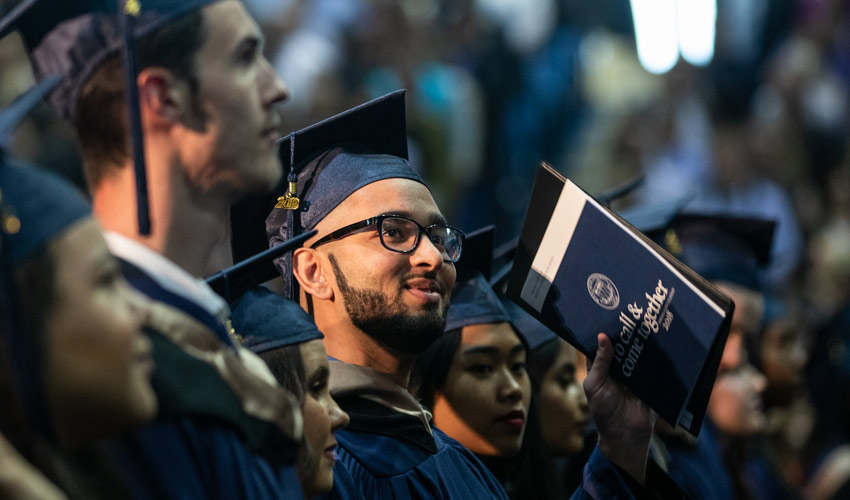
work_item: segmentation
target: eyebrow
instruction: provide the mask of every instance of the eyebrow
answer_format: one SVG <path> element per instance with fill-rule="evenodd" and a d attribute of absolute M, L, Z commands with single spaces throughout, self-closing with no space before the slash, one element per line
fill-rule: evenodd
<path fill-rule="evenodd" d="M 467 348 L 462 351 L 462 355 L 489 354 L 499 354 L 499 349 L 494 346 L 485 345 L 483 346 L 474 346 Z M 525 347 L 520 343 L 511 348 L 510 354 L 514 354 L 525 351 Z"/>
<path fill-rule="evenodd" d="M 448 225 L 447 221 L 443 215 L 439 213 L 436 213 L 429 216 L 425 225 L 439 224 L 444 225 Z M 382 213 L 382 215 L 399 215 L 407 217 L 411 219 L 416 220 L 416 219 L 411 212 L 404 210 L 393 210 Z"/>
<path fill-rule="evenodd" d="M 309 378 L 309 382 L 313 382 L 329 376 L 329 366 L 323 365 L 316 370 Z"/>

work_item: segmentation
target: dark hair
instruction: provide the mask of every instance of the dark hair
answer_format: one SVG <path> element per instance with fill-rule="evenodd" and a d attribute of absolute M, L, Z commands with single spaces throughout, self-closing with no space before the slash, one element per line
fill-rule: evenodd
<path fill-rule="evenodd" d="M 411 373 L 411 392 L 418 397 L 422 405 L 433 410 L 435 392 L 444 385 L 455 354 L 461 343 L 462 328 L 447 331 L 422 353 L 418 357 Z"/>
<path fill-rule="evenodd" d="M 103 178 L 123 163 L 130 155 L 128 116 L 125 102 L 123 69 L 120 54 L 115 54 L 105 61 L 86 83 L 80 95 L 74 120 L 83 153 L 88 183 L 93 188 L 99 185 Z M 140 68 L 156 66 L 165 68 L 177 78 L 187 82 L 193 96 L 197 93 L 198 83 L 195 73 L 194 56 L 205 40 L 206 32 L 203 20 L 202 9 L 196 9 L 160 27 L 141 39 L 138 45 Z"/>
<path fill-rule="evenodd" d="M 266 363 L 271 371 L 282 387 L 294 395 L 298 398 L 299 403 L 303 404 L 306 390 L 306 374 L 300 350 L 300 344 L 295 344 L 274 349 L 260 353 L 259 355 Z"/>
<path fill-rule="evenodd" d="M 552 367 L 561 349 L 561 343 L 557 341 L 553 338 L 536 347 L 535 349 L 528 352 L 528 358 L 527 369 L 534 393 L 539 393 L 543 381 L 547 373 Z"/>
<path fill-rule="evenodd" d="M 300 344 L 294 344 L 259 353 L 260 357 L 265 361 L 271 371 L 282 387 L 297 397 L 302 409 L 307 389 L 307 377 L 300 349 Z M 300 444 L 298 457 L 299 477 L 307 477 L 310 473 L 311 462 L 309 458 L 311 454 L 310 446 L 304 435 Z"/>
<path fill-rule="evenodd" d="M 2 291 L 4 295 L 8 292 L 12 294 L 0 303 L 0 318 L 4 318 L 0 325 L 0 397 L 0 405 L 4 409 L 0 414 L 0 432 L 21 455 L 50 479 L 56 481 L 55 467 L 46 441 L 33 425 L 34 419 L 28 415 L 21 389 L 22 377 L 27 376 L 19 372 L 10 341 L 12 335 L 29 335 L 30 345 L 44 345 L 45 313 L 54 296 L 54 261 L 47 251 L 43 250 L 14 271 L 14 276 L 10 276 L 12 283 L 2 283 L 3 286 L 13 285 L 11 291 L 7 288 Z"/>

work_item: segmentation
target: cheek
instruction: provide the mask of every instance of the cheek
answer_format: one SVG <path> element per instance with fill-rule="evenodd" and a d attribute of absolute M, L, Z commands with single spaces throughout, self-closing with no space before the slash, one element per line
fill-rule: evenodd
<path fill-rule="evenodd" d="M 330 428 L 329 418 L 325 409 L 322 405 L 311 396 L 307 394 L 303 407 L 304 435 L 310 446 L 311 458 L 313 462 L 317 457 L 323 453 L 329 432 Z"/>
<path fill-rule="evenodd" d="M 495 393 L 495 389 L 485 379 L 483 380 L 465 373 L 462 373 L 446 383 L 447 388 L 451 387 L 444 394 L 448 403 L 453 407 L 458 414 L 472 425 L 483 419 L 493 398 L 488 396 Z"/>
<path fill-rule="evenodd" d="M 733 377 L 726 376 L 716 381 L 709 403 L 709 411 L 716 425 L 722 430 L 729 432 L 735 430 L 743 424 L 747 418 L 744 402 L 745 395 L 740 383 Z"/>

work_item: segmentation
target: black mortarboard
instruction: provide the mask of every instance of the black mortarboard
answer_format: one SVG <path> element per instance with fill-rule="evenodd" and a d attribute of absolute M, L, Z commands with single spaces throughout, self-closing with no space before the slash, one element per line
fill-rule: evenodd
<path fill-rule="evenodd" d="M 683 213 L 682 208 L 686 204 L 681 201 L 650 207 L 644 207 L 623 213 L 623 217 L 708 281 L 726 281 L 752 289 L 758 289 L 760 272 L 769 262 L 775 222 L 764 219 L 722 214 Z"/>
<path fill-rule="evenodd" d="M 456 264 L 457 272 L 457 280 L 453 289 L 447 315 L 446 330 L 450 331 L 472 325 L 509 322 L 510 317 L 501 300 L 489 283 L 493 258 L 494 226 L 488 226 L 469 233 L 465 238 L 463 254 Z"/>
<path fill-rule="evenodd" d="M 370 183 L 389 178 L 405 178 L 424 183 L 419 175 L 408 163 L 404 100 L 404 90 L 399 90 L 351 109 L 292 134 L 282 140 L 280 150 L 282 164 L 290 169 L 287 184 L 269 196 L 252 198 L 236 204 L 231 211 L 232 243 L 234 259 L 240 260 L 287 240 L 304 231 L 311 229 L 352 193 Z M 279 275 L 283 278 L 287 294 L 295 295 L 291 276 L 291 255 L 276 260 L 277 271 L 267 267 L 267 280 Z"/>
<path fill-rule="evenodd" d="M 323 334 L 319 331 L 311 317 L 296 303 L 280 295 L 262 287 L 256 287 L 246 292 L 233 306 L 231 319 L 234 330 L 243 338 L 242 345 L 256 353 L 260 353 L 278 348 L 323 338 Z"/>
<path fill-rule="evenodd" d="M 559 336 L 508 298 L 502 298 L 503 304 L 509 314 L 511 323 L 518 334 L 523 337 L 528 347 L 532 351 L 545 344 L 557 338 Z"/>

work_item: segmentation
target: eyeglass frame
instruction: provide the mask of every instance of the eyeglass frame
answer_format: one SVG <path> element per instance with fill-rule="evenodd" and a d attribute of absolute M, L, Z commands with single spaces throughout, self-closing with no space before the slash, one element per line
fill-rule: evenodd
<path fill-rule="evenodd" d="M 384 241 L 383 234 L 378 230 L 378 235 L 383 247 L 388 250 L 397 253 L 408 254 L 414 252 L 418 247 L 421 242 L 421 237 L 423 233 L 427 233 L 431 242 L 431 236 L 430 229 L 437 227 L 442 227 L 447 228 L 457 233 L 460 238 L 460 250 L 456 259 L 445 259 L 452 263 L 456 263 L 460 258 L 462 254 L 464 241 L 466 236 L 463 231 L 451 225 L 439 223 L 424 226 L 408 216 L 390 213 L 374 216 L 361 221 L 350 224 L 332 232 L 321 238 L 310 246 L 311 250 L 323 244 L 338 240 L 360 229 L 374 225 L 379 229 L 385 219 L 390 218 L 400 218 L 414 223 L 419 229 L 415 243 L 411 249 L 406 251 L 390 248 Z"/>

